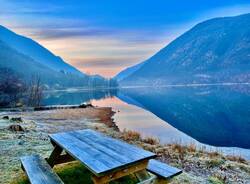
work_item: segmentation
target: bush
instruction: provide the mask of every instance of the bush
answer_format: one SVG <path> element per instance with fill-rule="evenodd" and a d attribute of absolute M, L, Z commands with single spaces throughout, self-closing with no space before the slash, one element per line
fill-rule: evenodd
<path fill-rule="evenodd" d="M 218 167 L 225 163 L 226 162 L 222 159 L 209 159 L 211 160 L 207 160 L 206 163 L 206 164 L 208 168 Z"/>
<path fill-rule="evenodd" d="M 224 181 L 223 181 L 216 177 L 212 176 L 210 178 L 209 176 L 209 180 L 208 178 L 209 183 L 214 184 L 224 184 Z"/>
<path fill-rule="evenodd" d="M 128 130 L 124 129 L 122 133 L 122 139 L 126 141 L 130 141 L 131 140 L 136 141 L 137 140 L 141 140 L 141 137 L 140 133 L 136 132 L 137 131 Z"/>
<path fill-rule="evenodd" d="M 147 137 L 142 140 L 145 144 L 146 143 L 153 145 L 159 144 L 160 140 L 159 142 L 159 139 L 152 137 Z"/>

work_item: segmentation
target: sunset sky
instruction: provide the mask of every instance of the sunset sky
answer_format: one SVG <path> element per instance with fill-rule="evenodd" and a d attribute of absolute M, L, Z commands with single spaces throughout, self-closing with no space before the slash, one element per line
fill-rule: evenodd
<path fill-rule="evenodd" d="M 37 41 L 55 54 L 60 56 L 66 61 L 85 73 L 96 74 L 100 74 L 107 77 L 112 77 L 118 72 L 127 67 L 145 60 L 166 45 L 172 40 L 199 22 L 214 17 L 236 15 L 246 13 L 250 13 L 250 4 L 249 0 L 180 0 L 108 0 L 40 0 L 0 0 L 0 24 L 22 35 L 27 36 Z"/>

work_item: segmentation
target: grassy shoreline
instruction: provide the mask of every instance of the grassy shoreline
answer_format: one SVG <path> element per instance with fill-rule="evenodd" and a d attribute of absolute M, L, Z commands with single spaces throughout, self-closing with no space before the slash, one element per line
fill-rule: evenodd
<path fill-rule="evenodd" d="M 21 170 L 18 158 L 23 155 L 38 153 L 45 157 L 49 155 L 52 150 L 48 137 L 48 133 L 89 128 L 102 132 L 115 138 L 120 139 L 143 148 L 150 151 L 155 152 L 160 160 L 181 169 L 185 172 L 179 176 L 174 178 L 170 183 L 250 183 L 250 163 L 242 158 L 235 156 L 225 156 L 217 152 L 208 152 L 197 148 L 193 145 L 168 144 L 164 145 L 160 143 L 157 139 L 150 137 L 143 138 L 138 132 L 128 130 L 120 131 L 113 121 L 112 117 L 114 113 L 111 108 L 101 108 L 92 107 L 81 109 L 66 109 L 43 111 L 15 112 L 6 112 L 0 116 L 8 115 L 10 117 L 21 117 L 23 121 L 18 123 L 11 120 L 0 120 L 0 174 L 0 183 L 24 183 L 21 178 L 26 178 Z M 73 178 L 84 173 L 88 179 L 88 172 L 80 172 L 84 170 L 77 162 L 56 167 L 56 170 L 66 182 L 70 175 Z M 5 129 L 12 124 L 19 124 L 27 131 L 23 132 L 15 132 Z M 91 181 L 84 181 L 87 183 L 91 183 Z M 129 181 L 123 181 L 126 183 Z"/>

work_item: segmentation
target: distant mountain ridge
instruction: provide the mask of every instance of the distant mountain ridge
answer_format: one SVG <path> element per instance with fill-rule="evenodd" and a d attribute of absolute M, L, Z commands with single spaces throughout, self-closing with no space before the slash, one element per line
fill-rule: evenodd
<path fill-rule="evenodd" d="M 118 81 L 120 81 L 124 79 L 136 71 L 143 66 L 143 64 L 147 61 L 140 63 L 135 65 L 131 67 L 129 67 L 117 74 L 114 78 Z"/>
<path fill-rule="evenodd" d="M 128 69 L 135 72 L 130 73 L 118 83 L 123 86 L 136 85 L 158 85 L 175 84 L 198 83 L 231 82 L 250 82 L 250 14 L 245 14 L 240 16 L 219 18 L 208 20 L 198 24 L 188 31 L 176 39 L 145 62 L 139 69 L 137 65 Z M 126 70 L 116 75 L 124 74 Z"/>
<path fill-rule="evenodd" d="M 0 25 L 0 40 L 4 42 L 20 53 L 26 55 L 30 57 L 35 61 L 44 65 L 56 71 L 60 71 L 69 72 L 73 74 L 82 75 L 84 74 L 82 73 L 75 68 L 68 64 L 63 61 L 60 57 L 56 56 L 47 49 L 31 39 L 17 34 L 6 28 Z"/>
<path fill-rule="evenodd" d="M 80 87 L 95 87 L 106 86 L 110 84 L 106 79 L 101 76 L 90 76 L 83 73 L 67 63 L 63 61 L 60 57 L 56 56 L 47 49 L 42 46 L 33 40 L 17 34 L 2 26 L 0 26 L 0 69 L 10 69 L 13 73 L 13 74 L 17 75 L 25 81 L 28 82 L 35 76 L 39 76 L 42 83 L 50 88 Z"/>

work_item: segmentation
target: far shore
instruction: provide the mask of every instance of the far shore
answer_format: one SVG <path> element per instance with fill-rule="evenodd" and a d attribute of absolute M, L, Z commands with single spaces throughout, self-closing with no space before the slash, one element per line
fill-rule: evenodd
<path fill-rule="evenodd" d="M 134 144 L 145 149 L 156 153 L 159 159 L 171 165 L 182 169 L 184 173 L 173 179 L 170 183 L 229 183 L 250 183 L 250 162 L 240 157 L 234 156 L 226 156 L 216 152 L 208 152 L 198 148 L 194 145 L 166 144 L 166 145 L 160 144 L 160 141 L 152 137 L 143 137 L 137 132 L 128 130 L 120 131 L 113 120 L 114 111 L 109 107 L 96 107 L 90 106 L 85 108 L 63 109 L 58 109 L 38 111 L 17 111 L 13 112 L 5 111 L 0 113 L 0 184 L 10 183 L 14 184 L 19 183 L 19 180 L 25 178 L 20 166 L 19 157 L 24 155 L 35 154 L 39 154 L 46 158 L 51 153 L 52 147 L 48 138 L 48 134 L 58 132 L 83 129 L 89 128 L 106 134 L 115 138 L 123 140 L 131 144 Z M 9 128 L 12 125 L 20 125 L 22 129 Z"/>

